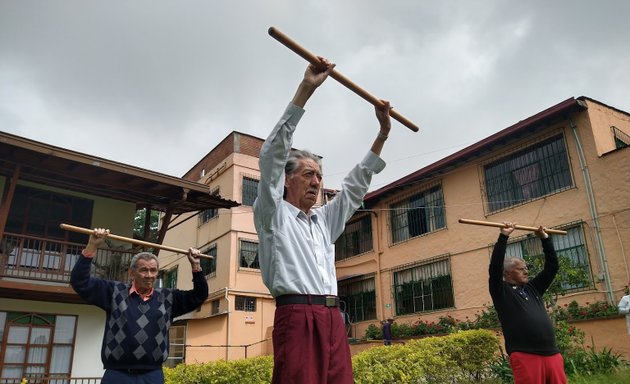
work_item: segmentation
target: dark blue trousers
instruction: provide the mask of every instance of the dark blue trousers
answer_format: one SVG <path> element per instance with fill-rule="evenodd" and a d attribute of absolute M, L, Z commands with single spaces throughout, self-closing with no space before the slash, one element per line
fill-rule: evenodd
<path fill-rule="evenodd" d="M 162 369 L 158 369 L 139 374 L 132 374 L 119 370 L 107 369 L 102 377 L 101 384 L 164 384 L 164 377 Z"/>

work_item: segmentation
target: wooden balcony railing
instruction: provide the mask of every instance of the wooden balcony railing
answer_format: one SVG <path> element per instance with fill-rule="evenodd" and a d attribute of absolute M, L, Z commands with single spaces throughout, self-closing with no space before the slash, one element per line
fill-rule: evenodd
<path fill-rule="evenodd" d="M 6 233 L 0 242 L 0 278 L 24 279 L 31 282 L 60 283 L 69 284 L 71 272 L 85 245 L 67 242 L 56 241 L 44 238 Z M 112 280 L 126 281 L 129 263 L 134 252 L 127 249 L 99 249 L 94 259 L 91 274 L 96 277 Z"/>
<path fill-rule="evenodd" d="M 49 377 L 27 377 L 25 382 L 24 379 L 12 378 L 0 378 L 0 384 L 21 384 L 25 383 L 32 384 L 101 384 L 101 378 L 90 377 L 82 378 L 71 378 Z"/>

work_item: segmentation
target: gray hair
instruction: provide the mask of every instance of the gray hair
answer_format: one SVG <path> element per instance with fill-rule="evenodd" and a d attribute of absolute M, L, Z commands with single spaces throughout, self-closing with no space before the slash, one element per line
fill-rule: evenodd
<path fill-rule="evenodd" d="M 288 176 L 292 175 L 298 167 L 300 159 L 310 159 L 316 162 L 320 168 L 320 172 L 322 169 L 322 165 L 320 157 L 306 150 L 292 150 L 289 155 L 289 157 L 285 165 L 285 175 Z"/>
<path fill-rule="evenodd" d="M 142 259 L 143 260 L 155 260 L 157 264 L 159 270 L 159 264 L 158 257 L 152 253 L 148 252 L 140 252 L 132 257 L 129 268 L 135 270 L 136 266 L 138 260 Z"/>
<path fill-rule="evenodd" d="M 504 272 L 508 272 L 514 269 L 516 264 L 518 261 L 522 261 L 522 259 L 518 257 L 509 257 L 504 260 L 503 266 L 503 270 Z"/>

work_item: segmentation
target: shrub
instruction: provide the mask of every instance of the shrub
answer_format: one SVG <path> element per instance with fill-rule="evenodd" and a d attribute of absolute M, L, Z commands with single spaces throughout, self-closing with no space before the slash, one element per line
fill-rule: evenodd
<path fill-rule="evenodd" d="M 273 367 L 273 356 L 263 356 L 252 358 L 229 361 L 220 360 L 202 364 L 193 364 L 189 365 L 183 364 L 178 365 L 174 368 L 164 368 L 165 384 L 238 384 L 246 382 L 253 384 L 271 383 Z"/>
<path fill-rule="evenodd" d="M 353 367 L 355 382 L 364 384 L 377 383 L 421 383 L 460 382 L 476 381 L 490 374 L 490 365 L 493 360 L 499 344 L 498 338 L 491 332 L 486 330 L 472 330 L 459 332 L 445 336 L 412 340 L 403 345 L 382 346 L 371 348 L 358 354 L 353 357 Z"/>

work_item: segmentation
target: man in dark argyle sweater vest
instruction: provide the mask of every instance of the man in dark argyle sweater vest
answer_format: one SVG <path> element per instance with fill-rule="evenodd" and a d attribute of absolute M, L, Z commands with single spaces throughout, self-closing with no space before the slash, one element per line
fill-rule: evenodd
<path fill-rule="evenodd" d="M 157 257 L 151 253 L 145 252 L 137 254 L 132 258 L 129 269 L 130 283 L 106 280 L 90 277 L 92 258 L 109 233 L 106 229 L 96 228 L 91 236 L 87 245 L 72 271 L 71 284 L 74 290 L 87 302 L 103 309 L 106 313 L 106 320 L 101 355 L 105 371 L 101 384 L 164 384 L 162 365 L 167 360 L 169 345 L 168 331 L 173 319 L 197 308 L 208 298 L 208 285 L 199 263 L 200 250 L 189 248 L 188 258 L 191 263 L 193 274 L 193 290 L 187 291 L 163 288 L 153 288 L 159 269 Z"/>

